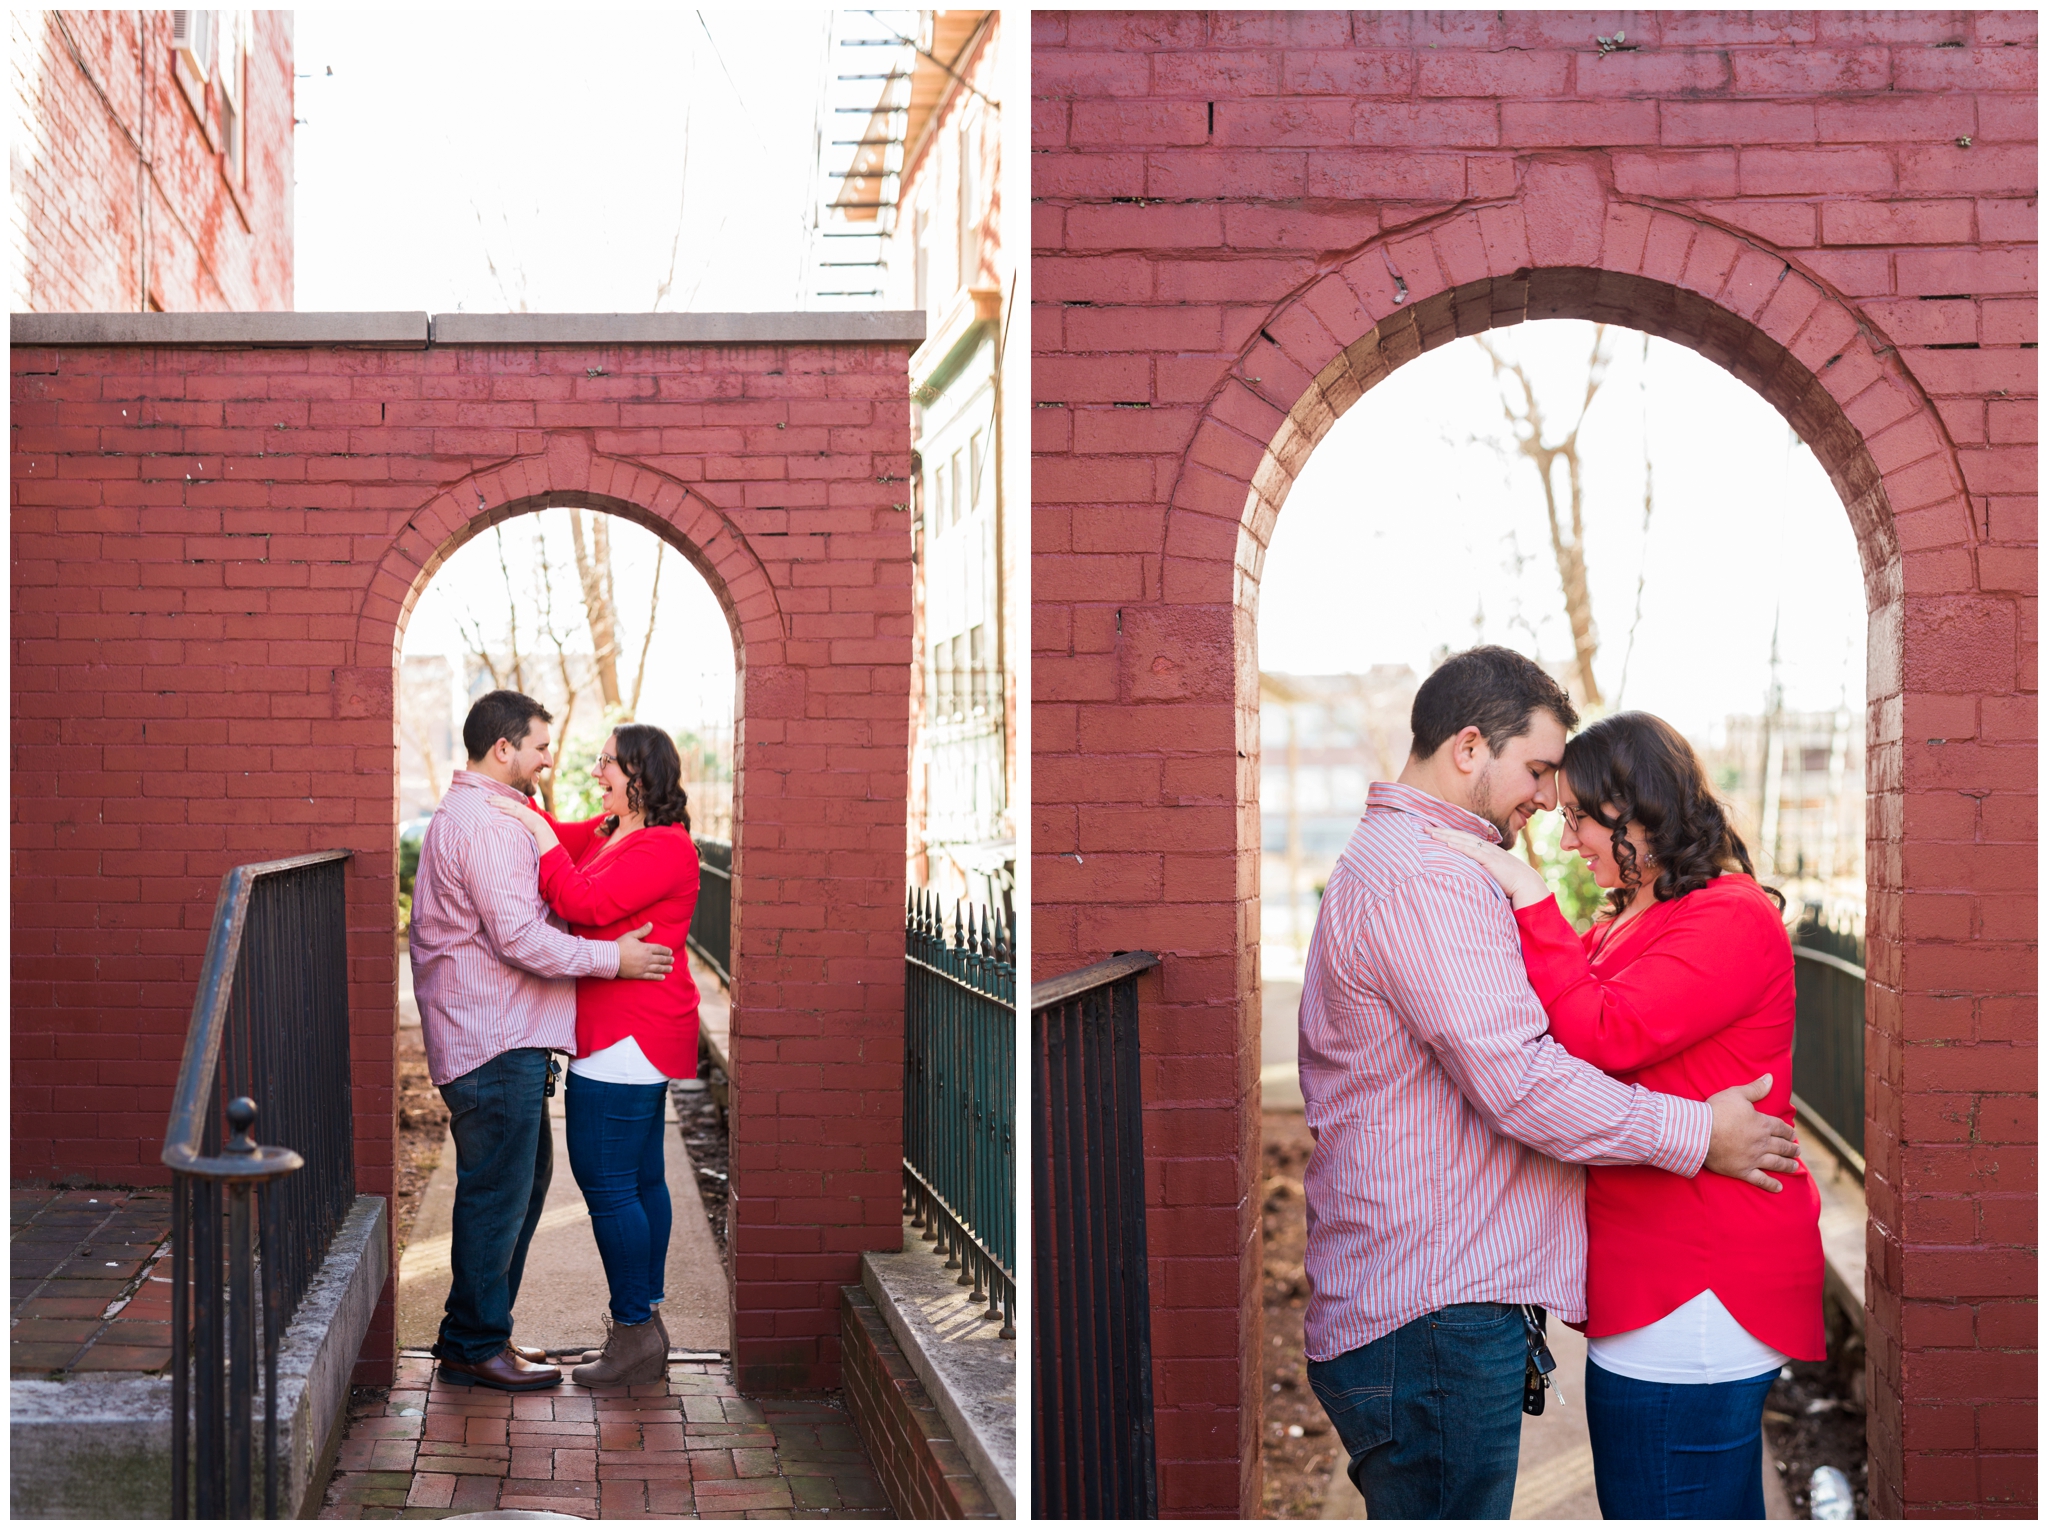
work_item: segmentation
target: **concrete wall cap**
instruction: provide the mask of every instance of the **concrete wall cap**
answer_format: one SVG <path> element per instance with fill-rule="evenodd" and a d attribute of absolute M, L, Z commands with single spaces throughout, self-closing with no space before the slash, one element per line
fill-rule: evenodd
<path fill-rule="evenodd" d="M 424 350 L 429 342 L 429 321 L 426 312 L 255 312 L 239 313 L 205 312 L 201 313 L 12 313 L 10 342 L 17 346 L 98 346 L 295 347 L 334 346 Z"/>
<path fill-rule="evenodd" d="M 915 348 L 925 339 L 926 315 L 922 310 L 897 311 L 688 314 L 443 314 L 430 317 L 422 312 L 334 313 L 16 313 L 11 316 L 11 343 L 20 346 L 354 347 L 425 348 L 432 345 L 891 344 Z"/>
<path fill-rule="evenodd" d="M 878 311 L 838 312 L 509 314 L 434 314 L 431 337 L 436 345 L 461 344 L 800 344 L 877 343 L 916 346 L 925 338 L 926 316 L 922 310 Z"/>

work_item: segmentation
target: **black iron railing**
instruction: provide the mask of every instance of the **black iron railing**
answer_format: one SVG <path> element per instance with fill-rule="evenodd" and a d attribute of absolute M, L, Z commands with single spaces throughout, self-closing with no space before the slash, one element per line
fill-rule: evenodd
<path fill-rule="evenodd" d="M 1033 986 L 1034 1323 L 1033 1516 L 1065 1519 L 1158 1518 L 1136 977 L 1160 963 L 1151 953 L 1133 952 Z"/>
<path fill-rule="evenodd" d="M 912 890 L 906 929 L 905 1049 L 903 1171 L 906 1214 L 972 1289 L 970 1300 L 989 1302 L 988 1316 L 1002 1321 L 1001 1337 L 1013 1338 L 1016 1300 L 1015 1085 L 1016 1007 L 1013 937 L 1006 923 L 980 910 L 955 911 L 951 943 L 935 896 L 921 889 Z"/>
<path fill-rule="evenodd" d="M 1863 1171 L 1865 1087 L 1865 970 L 1861 937 L 1851 930 L 1831 929 L 1811 917 L 1794 930 L 1796 1020 L 1793 1056 L 1793 1105 L 1844 1162 L 1860 1175 Z"/>
<path fill-rule="evenodd" d="M 716 971 L 721 980 L 730 988 L 731 974 L 732 844 L 700 837 L 694 839 L 700 858 L 700 890 L 687 937 L 687 946 Z"/>
<path fill-rule="evenodd" d="M 264 1388 L 263 1513 L 277 1518 L 277 1346 L 355 1197 L 344 872 L 351 851 L 331 851 L 234 868 L 223 878 L 161 1158 L 173 1172 L 173 1518 L 251 1516 L 259 1277 Z M 260 1113 L 267 1146 L 257 1146 L 249 1134 Z"/>

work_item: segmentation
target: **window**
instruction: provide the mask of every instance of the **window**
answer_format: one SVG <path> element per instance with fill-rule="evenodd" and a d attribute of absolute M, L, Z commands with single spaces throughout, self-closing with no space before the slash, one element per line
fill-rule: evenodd
<path fill-rule="evenodd" d="M 973 156 L 973 140 L 967 115 L 963 112 L 957 137 L 958 187 L 959 275 L 958 285 L 962 288 L 970 287 L 978 271 L 979 261 L 977 176 Z"/>
<path fill-rule="evenodd" d="M 218 84 L 221 100 L 220 114 L 224 172 L 231 187 L 241 191 L 246 185 L 246 68 L 251 38 L 251 13 L 246 11 L 219 12 Z"/>
<path fill-rule="evenodd" d="M 928 309 L 930 300 L 929 283 L 930 254 L 929 241 L 930 213 L 928 209 L 919 209 L 915 216 L 914 242 L 915 254 L 915 308 L 921 310 Z"/>

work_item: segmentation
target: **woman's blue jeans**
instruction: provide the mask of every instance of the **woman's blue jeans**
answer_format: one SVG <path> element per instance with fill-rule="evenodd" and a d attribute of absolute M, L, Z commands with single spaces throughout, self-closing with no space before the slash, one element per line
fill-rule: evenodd
<path fill-rule="evenodd" d="M 631 1325 L 647 1322 L 664 1296 L 665 1269 L 673 1214 L 666 1184 L 664 1144 L 664 1103 L 668 1091 L 666 1083 L 639 1085 L 599 1082 L 569 1073 L 565 1105 L 567 1144 L 572 1175 L 583 1192 L 610 1289 L 610 1312 L 615 1323 Z"/>
<path fill-rule="evenodd" d="M 1604 1519 L 1763 1519 L 1761 1420 L 1764 1402 L 1777 1373 L 1717 1384 L 1674 1384 L 1647 1382 L 1608 1372 L 1589 1359 L 1585 1371 L 1586 1403 L 1598 1499 Z"/>

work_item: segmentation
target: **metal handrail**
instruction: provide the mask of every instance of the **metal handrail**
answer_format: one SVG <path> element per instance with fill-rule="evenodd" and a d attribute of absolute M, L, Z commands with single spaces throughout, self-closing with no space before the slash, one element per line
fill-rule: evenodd
<path fill-rule="evenodd" d="M 1137 978 L 1161 962 L 1149 952 L 1130 952 L 1035 985 L 1031 997 L 1034 1040 L 1032 1114 L 1033 1156 L 1033 1515 L 1040 1518 L 1157 1518 L 1159 1511 L 1154 1417 Z"/>
<path fill-rule="evenodd" d="M 257 1102 L 240 1092 L 222 1108 L 219 1099 L 238 1079 L 260 1074 L 259 1028 L 249 992 L 236 990 L 236 976 L 248 963 L 254 985 L 264 997 L 308 1001 L 317 1016 L 320 982 L 340 983 L 340 1092 L 348 1101 L 346 928 L 311 929 L 311 907 L 270 906 L 259 926 L 268 940 L 253 954 L 245 944 L 252 896 L 264 880 L 348 861 L 354 852 L 337 850 L 233 867 L 222 881 L 161 1155 L 173 1175 L 172 1418 L 172 1517 L 247 1517 L 252 1513 L 252 1418 L 255 1368 L 256 1281 L 260 1271 L 264 1334 L 264 1513 L 277 1518 L 278 1428 L 276 1400 L 278 1343 L 309 1272 L 282 1234 L 278 1197 L 270 1188 L 305 1166 L 305 1156 L 289 1147 L 256 1144 L 249 1134 L 258 1114 Z M 330 1144 L 324 1179 L 313 1182 L 312 1226 L 294 1230 L 317 1239 L 324 1210 L 318 1198 L 353 1195 L 352 1134 L 344 1107 L 338 1153 Z M 298 977 L 296 993 L 272 994 L 261 980 L 283 988 L 271 946 L 288 941 L 318 951 L 323 933 L 337 967 L 325 975 L 287 964 L 286 977 Z M 275 1090 L 280 1126 L 286 1129 L 307 1095 L 287 1071 Z M 198 1349 L 197 1452 L 191 1451 L 194 1338 Z M 227 1053 L 231 1032 L 250 1057 Z M 220 1193 L 228 1194 L 227 1227 L 221 1225 Z M 337 884 L 328 893 L 345 910 L 345 894 Z M 223 1258 L 227 1266 L 226 1304 L 220 1288 Z M 232 1136 L 221 1142 L 222 1121 Z"/>
<path fill-rule="evenodd" d="M 700 837 L 692 837 L 699 855 L 700 881 L 698 898 L 686 937 L 686 946 L 709 966 L 729 989 L 731 984 L 732 843 Z"/>

